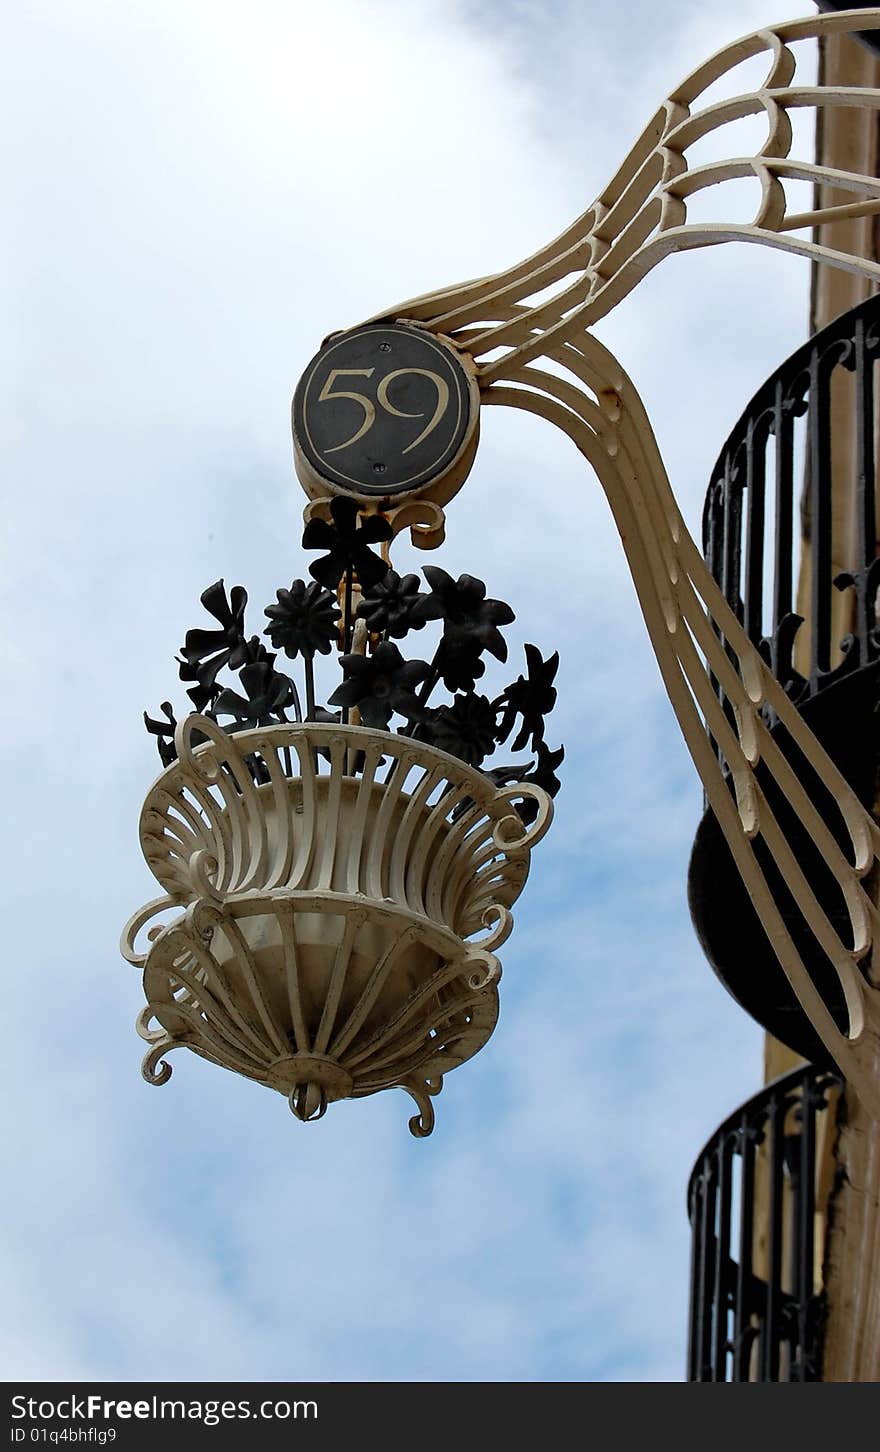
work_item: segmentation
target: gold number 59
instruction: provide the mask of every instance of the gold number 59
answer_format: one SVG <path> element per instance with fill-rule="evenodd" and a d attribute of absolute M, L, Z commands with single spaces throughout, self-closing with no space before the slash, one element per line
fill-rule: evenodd
<path fill-rule="evenodd" d="M 419 445 L 436 428 L 447 409 L 450 392 L 447 382 L 438 374 L 430 370 L 418 368 L 401 368 L 388 373 L 379 383 L 376 393 L 377 401 L 389 413 L 400 418 L 424 418 L 424 413 L 409 413 L 395 406 L 388 397 L 388 388 L 395 379 L 407 375 L 413 375 L 428 378 L 436 388 L 437 402 L 433 415 L 424 429 L 402 452 L 406 454 Z M 371 400 L 362 393 L 333 388 L 337 379 L 356 377 L 371 378 L 375 368 L 331 369 L 318 397 L 318 402 L 346 398 L 358 403 L 364 412 L 364 417 L 359 427 L 351 437 L 325 451 L 329 454 L 351 446 L 367 434 L 375 422 L 376 410 Z"/>

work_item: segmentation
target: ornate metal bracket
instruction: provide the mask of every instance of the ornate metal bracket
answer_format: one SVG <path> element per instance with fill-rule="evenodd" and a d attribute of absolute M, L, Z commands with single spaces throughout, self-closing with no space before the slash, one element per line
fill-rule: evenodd
<path fill-rule="evenodd" d="M 371 324 L 424 330 L 457 356 L 477 381 L 481 404 L 526 409 L 565 432 L 595 471 L 612 509 L 666 688 L 713 810 L 781 965 L 816 1031 L 867 1107 L 880 1118 L 880 993 L 864 963 L 877 933 L 878 911 L 865 883 L 880 853 L 880 829 L 806 725 L 729 605 L 685 527 L 642 401 L 622 366 L 588 331 L 669 253 L 735 240 L 771 246 L 880 281 L 880 265 L 813 241 L 812 228 L 837 218 L 880 214 L 880 180 L 791 158 L 791 110 L 840 106 L 880 109 L 880 89 L 799 85 L 793 43 L 825 34 L 880 31 L 880 7 L 813 16 L 760 30 L 725 48 L 693 72 L 660 107 L 601 196 L 556 239 L 527 260 L 493 276 L 436 291 L 377 313 Z M 849 1015 L 848 1033 L 839 1030 L 789 933 L 753 850 L 759 836 L 842 987 Z M 816 898 L 755 774 L 760 762 L 817 846 L 845 904 L 845 925 L 831 920 Z M 759 201 L 752 223 L 702 223 L 688 219 L 688 200 L 704 189 L 751 177 L 759 184 Z M 691 166 L 690 147 L 743 117 L 757 114 L 767 117 L 767 139 L 756 154 Z M 747 58 L 767 54 L 767 78 L 757 90 L 700 104 L 705 93 Z M 389 417 L 407 419 L 423 440 L 422 419 L 433 401 L 413 378 L 409 404 L 382 375 L 379 384 Z M 824 183 L 849 194 L 852 200 L 800 213 L 791 209 L 785 183 Z M 802 753 L 806 770 L 798 774 L 773 740 L 764 718 L 769 713 L 782 722 Z M 431 497 L 447 499 L 462 482 L 467 443 L 448 493 L 436 473 L 430 479 Z M 352 384 L 364 414 L 352 421 L 363 426 L 377 406 L 371 395 Z M 830 796 L 839 819 L 832 830 L 816 799 Z M 360 360 L 369 387 L 380 377 L 372 360 Z M 340 388 L 325 380 L 320 391 L 326 404 Z M 377 508 L 394 503 L 369 491 Z"/>

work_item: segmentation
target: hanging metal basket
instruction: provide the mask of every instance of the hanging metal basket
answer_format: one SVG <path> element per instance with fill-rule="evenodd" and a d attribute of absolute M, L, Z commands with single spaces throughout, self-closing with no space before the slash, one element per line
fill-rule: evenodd
<path fill-rule="evenodd" d="M 141 814 L 140 835 L 144 856 L 166 895 L 142 908 L 125 927 L 121 951 L 143 971 L 146 1002 L 137 1030 L 149 1045 L 142 1067 L 147 1082 L 162 1084 L 171 1076 L 166 1051 L 179 1046 L 286 1094 L 299 1119 L 319 1118 L 332 1101 L 402 1086 L 420 1108 L 409 1127 L 419 1137 L 432 1132 L 432 1096 L 442 1088 L 442 1075 L 474 1055 L 488 1040 L 497 1022 L 500 967 L 495 951 L 511 932 L 510 908 L 526 882 L 531 847 L 545 834 L 552 817 L 552 800 L 542 788 L 529 781 L 498 789 L 487 775 L 438 749 L 407 737 L 361 727 L 309 723 L 277 725 L 228 735 L 207 717 L 192 714 L 176 729 L 177 758 L 152 785 Z M 178 907 L 177 916 L 148 930 L 146 952 L 135 941 L 151 919 Z"/>

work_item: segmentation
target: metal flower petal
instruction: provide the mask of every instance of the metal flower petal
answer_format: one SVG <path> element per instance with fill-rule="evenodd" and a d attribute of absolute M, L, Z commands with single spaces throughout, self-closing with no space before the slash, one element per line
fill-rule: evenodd
<path fill-rule="evenodd" d="M 177 752 L 174 743 L 174 734 L 178 723 L 175 718 L 170 702 L 161 702 L 160 709 L 168 720 L 158 720 L 150 717 L 144 711 L 144 722 L 148 733 L 157 736 L 157 746 L 163 766 L 168 767 L 177 757 Z"/>
<path fill-rule="evenodd" d="M 221 689 L 216 679 L 220 671 L 225 667 L 235 670 L 245 665 L 272 659 L 258 636 L 252 635 L 233 651 L 225 651 L 204 661 L 201 665 L 190 665 L 178 660 L 180 678 L 185 681 L 194 681 L 198 684 L 187 691 L 196 711 L 203 711 L 213 704 Z"/>
<path fill-rule="evenodd" d="M 233 651 L 244 642 L 244 612 L 248 597 L 245 589 L 240 586 L 233 587 L 228 600 L 222 578 L 201 593 L 200 601 L 205 608 L 220 624 L 220 630 L 195 629 L 188 631 L 180 653 L 189 666 L 201 661 L 218 650 Z"/>
<path fill-rule="evenodd" d="M 216 676 L 227 664 L 233 671 L 259 657 L 259 642 L 255 635 L 249 642 L 244 635 L 244 613 L 248 598 L 246 590 L 240 586 L 233 587 L 227 600 L 224 582 L 220 579 L 205 590 L 200 597 L 203 607 L 220 623 L 219 630 L 196 628 L 187 632 L 178 662 L 180 679 L 198 682 L 188 693 L 196 709 L 203 710 L 217 696 Z"/>
<path fill-rule="evenodd" d="M 335 596 L 316 581 L 306 584 L 301 578 L 293 581 L 289 589 L 279 588 L 276 593 L 278 603 L 265 607 L 264 612 L 271 622 L 264 631 L 277 651 L 283 649 L 289 657 L 294 658 L 299 654 L 312 659 L 316 653 L 329 654 L 337 636 L 337 623 L 340 613 Z"/>
<path fill-rule="evenodd" d="M 317 518 L 309 520 L 302 537 L 303 548 L 327 550 L 327 554 L 309 566 L 311 576 L 328 590 L 335 590 L 343 576 L 351 569 L 364 590 L 368 590 L 384 576 L 389 568 L 388 564 L 370 549 L 368 545 L 391 539 L 394 535 L 390 523 L 381 515 L 366 515 L 359 527 L 358 522 L 360 511 L 356 501 L 339 495 L 329 505 L 333 523 Z"/>
<path fill-rule="evenodd" d="M 388 641 L 379 644 L 371 657 L 352 654 L 341 657 L 345 680 L 329 698 L 329 704 L 349 708 L 356 707 L 365 725 L 386 730 L 392 713 L 396 712 L 409 720 L 418 720 L 424 712 L 414 693 L 414 688 L 431 674 L 429 665 L 422 660 L 405 661 L 396 645 Z"/>
<path fill-rule="evenodd" d="M 456 697 L 451 706 L 438 707 L 423 724 L 421 734 L 432 744 L 474 766 L 480 766 L 483 760 L 495 749 L 496 708 L 486 697 L 470 692 Z"/>
<path fill-rule="evenodd" d="M 487 650 L 501 661 L 507 660 L 507 645 L 496 626 L 510 623 L 516 618 L 513 610 L 504 602 L 486 598 L 484 581 L 463 573 L 456 582 L 442 567 L 424 566 L 423 571 L 444 622 L 444 637 L 457 643 L 467 642 Z"/>
<path fill-rule="evenodd" d="M 543 788 L 551 797 L 555 797 L 562 784 L 554 772 L 564 759 L 565 753 L 564 747 L 552 750 L 541 740 L 536 749 L 537 764 L 534 769 L 524 776 L 521 780 L 531 782 Z M 537 816 L 537 805 L 533 802 L 528 800 L 516 806 L 519 814 L 528 826 Z"/>
<path fill-rule="evenodd" d="M 476 681 L 485 675 L 485 662 L 481 659 L 479 647 L 467 641 L 457 641 L 444 637 L 438 650 L 437 665 L 443 679 L 444 685 L 452 692 L 473 690 Z"/>
<path fill-rule="evenodd" d="M 213 710 L 217 716 L 232 716 L 239 724 L 239 729 L 249 729 L 286 719 L 285 710 L 296 701 L 295 687 L 288 677 L 274 670 L 274 656 L 248 665 L 241 670 L 240 679 L 247 693 L 246 697 L 232 690 L 222 690 L 216 700 Z"/>
<path fill-rule="evenodd" d="M 533 751 L 544 739 L 545 717 L 555 707 L 557 692 L 552 683 L 559 665 L 559 653 L 555 652 L 544 661 L 536 645 L 526 644 L 527 677 L 520 675 L 505 691 L 499 702 L 504 708 L 498 735 L 499 742 L 506 741 L 519 714 L 522 724 L 511 748 L 515 751 L 523 749 L 530 740 Z"/>
<path fill-rule="evenodd" d="M 364 619 L 372 633 L 386 633 L 389 637 L 403 638 L 410 629 L 422 629 L 429 618 L 439 618 L 439 604 L 429 596 L 419 592 L 420 580 L 416 574 L 399 575 L 391 568 L 365 594 L 358 608 L 357 615 Z"/>

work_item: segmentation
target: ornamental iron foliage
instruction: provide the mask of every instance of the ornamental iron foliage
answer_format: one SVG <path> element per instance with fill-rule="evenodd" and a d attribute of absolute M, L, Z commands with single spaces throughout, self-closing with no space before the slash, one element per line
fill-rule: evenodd
<path fill-rule="evenodd" d="M 245 629 L 246 590 L 237 584 L 228 593 L 221 578 L 199 597 L 218 627 L 188 630 L 177 661 L 194 707 L 229 734 L 291 721 L 340 722 L 391 731 L 422 741 L 482 770 L 498 786 L 529 780 L 555 795 L 561 785 L 556 773 L 565 748 L 550 749 L 544 741 L 545 719 L 556 703 L 557 651 L 545 659 L 536 645 L 525 645 L 526 670 L 494 696 L 475 690 L 486 673 L 485 655 L 505 663 L 509 650 L 499 628 L 516 619 L 507 603 L 487 597 L 484 581 L 463 573 L 457 580 L 437 566 L 424 566 L 425 591 L 417 574 L 400 575 L 370 546 L 389 541 L 392 529 L 382 514 L 362 512 L 354 501 L 339 497 L 329 503 L 331 519 L 311 518 L 302 534 L 303 547 L 324 552 L 309 568 L 312 580 L 295 579 L 263 610 L 268 622 L 262 631 L 274 651 Z M 176 760 L 174 737 L 177 722 L 170 702 L 162 702 L 163 719 L 144 715 L 146 729 L 155 737 L 163 767 Z M 404 657 L 398 643 L 430 622 L 440 623 L 440 637 L 431 660 Z M 316 704 L 314 658 L 336 653 L 341 678 L 324 706 Z M 305 712 L 295 680 L 275 664 L 281 651 L 291 660 L 301 659 L 305 686 Z M 513 736 L 511 751 L 531 751 L 532 759 L 493 767 L 484 764 Z M 528 799 L 517 807 L 526 821 L 535 808 Z M 253 757 L 254 778 L 261 779 L 260 762 Z M 451 699 L 435 699 L 441 687 Z"/>
<path fill-rule="evenodd" d="M 328 589 L 336 589 L 344 578 L 350 580 L 354 573 L 364 589 L 381 580 L 390 566 L 368 546 L 376 543 L 390 541 L 393 532 L 390 524 L 382 515 L 372 514 L 359 521 L 359 508 L 354 500 L 338 495 L 329 504 L 332 523 L 316 517 L 307 523 L 302 540 L 303 548 L 327 550 L 326 554 L 309 566 L 310 573 L 317 582 Z"/>

